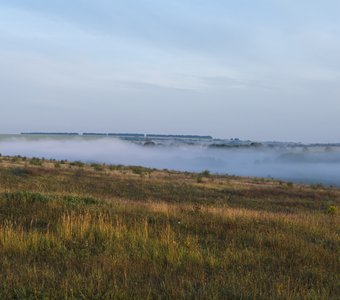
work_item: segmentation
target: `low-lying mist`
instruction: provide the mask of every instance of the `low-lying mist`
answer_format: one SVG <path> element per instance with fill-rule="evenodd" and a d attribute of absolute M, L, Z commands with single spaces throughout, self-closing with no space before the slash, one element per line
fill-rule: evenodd
<path fill-rule="evenodd" d="M 163 169 L 199 172 L 203 170 L 208 170 L 213 173 L 227 174 L 245 176 L 270 177 L 290 181 L 306 183 L 318 183 L 329 185 L 340 186 L 340 148 L 326 150 L 323 148 L 299 149 L 280 147 L 282 148 L 268 148 L 264 147 L 243 149 L 239 148 L 216 149 L 200 145 L 154 146 L 145 146 L 114 139 L 102 138 L 90 140 L 74 139 L 42 139 L 12 138 L 0 140 L 0 154 L 5 155 L 18 155 L 30 157 L 42 157 L 52 159 L 80 160 L 86 162 L 96 162 L 110 164 L 135 165 Z"/>

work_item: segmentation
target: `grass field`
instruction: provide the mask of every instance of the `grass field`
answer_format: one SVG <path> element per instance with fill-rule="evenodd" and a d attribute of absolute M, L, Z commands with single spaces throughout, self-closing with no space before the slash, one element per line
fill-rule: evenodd
<path fill-rule="evenodd" d="M 206 172 L 200 174 L 148 169 L 140 167 L 109 166 L 77 162 L 55 161 L 14 157 L 0 157 L 0 299 L 250 299 L 340 299 L 340 189 L 326 188 L 319 185 L 305 186 L 275 180 L 212 175 Z"/>

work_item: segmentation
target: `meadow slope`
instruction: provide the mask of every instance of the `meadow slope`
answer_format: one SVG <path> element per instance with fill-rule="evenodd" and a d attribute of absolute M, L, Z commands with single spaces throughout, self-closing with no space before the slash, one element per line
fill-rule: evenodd
<path fill-rule="evenodd" d="M 188 173 L 132 167 L 114 166 L 0 156 L 0 299 L 340 299 L 340 218 L 338 212 L 340 205 L 340 189 L 325 188 L 320 185 L 308 186 L 268 179 L 246 178 L 212 175 L 208 172 Z"/>

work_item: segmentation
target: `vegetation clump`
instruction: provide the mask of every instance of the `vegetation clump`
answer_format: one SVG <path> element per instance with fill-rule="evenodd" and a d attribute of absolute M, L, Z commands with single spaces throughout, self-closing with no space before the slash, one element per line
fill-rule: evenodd
<path fill-rule="evenodd" d="M 15 167 L 17 168 L 8 169 L 8 173 L 13 175 L 16 176 L 27 176 L 35 174 L 33 173 L 35 172 L 27 168 L 19 167 Z"/>
<path fill-rule="evenodd" d="M 100 202 L 92 197 L 83 197 L 75 195 L 67 195 L 63 197 L 63 202 L 64 200 L 67 204 L 78 205 L 96 205 Z"/>
<path fill-rule="evenodd" d="M 206 170 L 205 170 L 203 171 L 202 171 L 200 175 L 203 177 L 210 177 L 211 173 L 210 175 L 210 171 Z"/>
<path fill-rule="evenodd" d="M 76 161 L 69 164 L 72 166 L 75 166 L 81 168 L 85 167 L 84 166 L 84 163 L 80 161 Z"/>
<path fill-rule="evenodd" d="M 95 171 L 103 171 L 104 170 L 104 166 L 100 164 L 96 163 L 92 163 L 91 166 Z"/>
<path fill-rule="evenodd" d="M 338 210 L 336 206 L 332 205 L 327 208 L 327 213 L 331 215 L 336 215 L 338 212 Z"/>
<path fill-rule="evenodd" d="M 33 157 L 34 158 L 30 159 L 29 163 L 32 165 L 41 166 L 43 162 L 43 160 L 39 158 Z"/>
<path fill-rule="evenodd" d="M 197 176 L 197 183 L 202 183 L 203 181 L 203 180 L 202 176 L 198 175 L 200 176 Z"/>
<path fill-rule="evenodd" d="M 1 195 L 2 198 L 7 201 L 16 202 L 18 205 L 24 202 L 27 203 L 44 202 L 44 203 L 48 201 L 49 199 L 48 197 L 39 193 L 32 192 L 28 191 L 16 191 L 14 192 L 6 192 Z"/>

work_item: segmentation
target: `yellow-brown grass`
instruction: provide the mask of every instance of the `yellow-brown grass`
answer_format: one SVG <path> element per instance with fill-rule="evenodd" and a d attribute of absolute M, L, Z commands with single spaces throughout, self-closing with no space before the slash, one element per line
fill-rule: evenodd
<path fill-rule="evenodd" d="M 143 299 L 163 298 L 180 299 L 337 299 L 340 293 L 339 276 L 340 227 L 339 214 L 327 211 L 328 206 L 339 207 L 339 191 L 335 189 L 318 188 L 245 178 L 210 176 L 197 184 L 196 174 L 134 169 L 103 166 L 103 170 L 95 170 L 89 165 L 79 167 L 67 164 L 55 169 L 52 162 L 43 162 L 41 166 L 30 165 L 19 159 L 12 165 L 9 158 L 3 158 L 0 167 L 0 299 Z M 148 176 L 141 176 L 140 172 L 146 172 Z"/>

